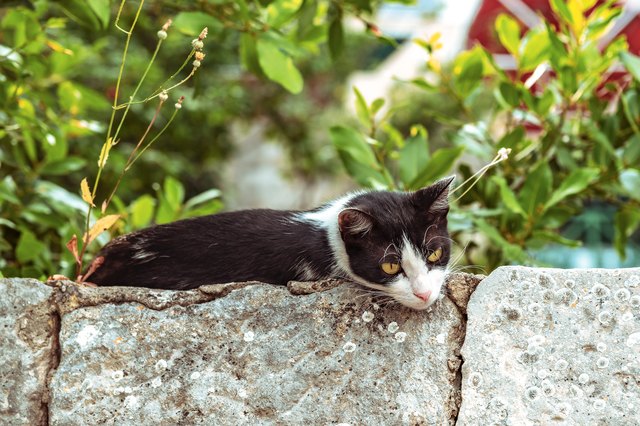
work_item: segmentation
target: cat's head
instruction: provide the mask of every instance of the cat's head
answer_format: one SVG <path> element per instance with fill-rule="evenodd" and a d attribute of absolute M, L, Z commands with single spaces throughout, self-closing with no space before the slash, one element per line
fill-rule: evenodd
<path fill-rule="evenodd" d="M 372 192 L 361 194 L 351 199 L 338 214 L 338 228 L 346 251 L 349 273 L 355 281 L 365 286 L 382 292 L 404 305 L 419 310 L 428 308 L 438 299 L 445 279 L 445 272 L 450 256 L 450 238 L 447 230 L 448 196 L 453 177 L 448 177 L 418 191 L 405 193 L 387 192 Z"/>

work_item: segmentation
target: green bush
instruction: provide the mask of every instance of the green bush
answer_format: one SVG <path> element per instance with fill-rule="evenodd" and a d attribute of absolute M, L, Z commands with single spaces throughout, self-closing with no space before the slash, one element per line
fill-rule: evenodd
<path fill-rule="evenodd" d="M 429 96 L 448 96 L 458 107 L 459 117 L 446 116 L 435 108 L 424 113 L 449 129 L 449 142 L 432 151 L 426 129 L 416 124 L 406 136 L 390 123 L 391 107 L 380 119 L 382 100 L 367 104 L 357 95 L 358 115 L 367 130 L 363 133 L 352 128 L 336 127 L 332 129 L 333 141 L 348 173 L 359 183 L 369 187 L 415 189 L 439 177 L 457 171 L 465 180 L 471 178 L 475 170 L 494 159 L 499 150 L 511 150 L 510 158 L 497 166 L 483 170 L 481 179 L 472 179 L 475 185 L 455 191 L 453 198 L 459 197 L 451 214 L 451 229 L 462 243 L 470 241 L 466 252 L 468 262 L 487 265 L 489 270 L 507 263 L 535 263 L 529 252 L 553 242 L 574 247 L 581 242 L 561 237 L 559 230 L 591 200 L 605 201 L 615 206 L 615 247 L 623 258 L 628 238 L 640 225 L 640 59 L 628 53 L 625 38 L 618 38 L 602 51 L 597 47 L 600 38 L 620 14 L 620 7 L 607 1 L 589 13 L 590 2 L 570 2 L 572 7 L 555 0 L 551 3 L 559 23 L 557 29 L 548 23 L 522 33 L 519 23 L 506 15 L 497 17 L 495 26 L 499 39 L 516 60 L 515 72 L 506 72 L 498 67 L 490 54 L 480 47 L 464 51 L 456 57 L 450 70 L 443 68 L 430 56 L 440 43 L 437 38 L 416 41 L 424 47 L 428 57 L 427 67 L 439 78 L 435 84 L 419 79 L 412 82 Z M 472 235 L 479 230 L 491 244 L 476 251 Z M 611 68 L 620 62 L 629 74 L 609 80 Z"/>
<path fill-rule="evenodd" d="M 85 177 L 94 189 L 98 159 L 104 142 L 117 80 L 121 100 L 132 94 L 157 45 L 156 33 L 167 18 L 175 18 L 168 37 L 136 100 L 153 92 L 182 62 L 203 26 L 210 28 L 202 68 L 180 91 L 187 97 L 180 115 L 163 134 L 161 140 L 143 155 L 125 178 L 107 211 L 92 214 L 91 223 L 103 216 L 120 215 L 126 218 L 115 225 L 114 233 L 220 209 L 219 192 L 215 191 L 217 166 L 234 147 L 229 135 L 229 121 L 268 117 L 268 128 L 286 142 L 301 174 L 314 174 L 318 169 L 332 170 L 324 150 L 315 149 L 322 140 L 315 136 L 320 112 L 334 105 L 340 76 L 346 75 L 367 49 L 339 58 L 340 51 L 350 44 L 343 31 L 343 18 L 354 14 L 365 20 L 378 2 L 366 1 L 289 1 L 145 2 L 128 46 L 127 62 L 121 80 L 117 79 L 126 34 L 112 26 L 121 7 L 121 28 L 128 29 L 141 2 L 100 2 L 35 0 L 16 7 L 0 7 L 0 259 L 0 270 L 3 275 L 43 278 L 54 273 L 73 274 L 74 256 L 64 248 L 75 233 L 82 241 L 87 205 L 81 196 L 80 183 Z M 155 104 L 133 104 L 92 198 L 98 207 L 107 199 L 138 140 L 152 120 Z M 305 90 L 305 98 L 288 94 L 265 81 L 270 79 L 295 94 Z M 161 113 L 151 134 L 159 131 L 171 115 Z M 310 60 L 328 51 L 336 58 L 335 62 Z M 88 261 L 97 249 L 95 245 L 82 260 Z M 102 245 L 109 239 L 103 234 L 97 238 Z M 336 68 L 338 78 L 329 74 Z"/>

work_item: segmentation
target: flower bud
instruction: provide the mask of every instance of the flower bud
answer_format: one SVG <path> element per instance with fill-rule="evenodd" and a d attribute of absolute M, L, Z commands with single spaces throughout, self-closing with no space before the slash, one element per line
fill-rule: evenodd
<path fill-rule="evenodd" d="M 201 50 L 203 48 L 204 44 L 200 39 L 194 39 L 191 44 L 192 44 L 193 48 L 197 50 Z"/>
<path fill-rule="evenodd" d="M 175 105 L 175 108 L 179 110 L 179 109 L 183 108 L 182 107 L 181 103 L 177 102 Z"/>
<path fill-rule="evenodd" d="M 161 102 L 165 102 L 168 98 L 168 95 L 166 91 L 162 91 L 158 96 Z"/>
<path fill-rule="evenodd" d="M 195 59 L 199 61 L 202 61 L 204 59 L 205 55 L 203 52 L 197 51 L 199 52 L 195 52 Z"/>
<path fill-rule="evenodd" d="M 193 67 L 195 68 L 199 68 L 201 66 L 201 62 L 198 60 L 194 60 L 193 63 Z"/>
<path fill-rule="evenodd" d="M 500 157 L 500 160 L 504 160 L 508 159 L 509 155 L 511 152 L 512 151 L 511 148 L 506 148 L 502 147 L 504 148 L 500 148 L 498 152 L 498 156 Z"/>
<path fill-rule="evenodd" d="M 167 37 L 167 32 L 165 30 L 161 30 L 157 32 L 157 35 L 160 40 L 165 40 Z"/>

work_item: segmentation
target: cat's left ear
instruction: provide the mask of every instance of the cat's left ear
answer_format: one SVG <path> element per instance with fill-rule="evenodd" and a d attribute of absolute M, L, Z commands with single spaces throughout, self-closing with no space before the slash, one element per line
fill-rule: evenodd
<path fill-rule="evenodd" d="M 364 235 L 372 229 L 373 225 L 373 220 L 371 216 L 358 208 L 347 208 L 338 213 L 338 225 L 342 236 L 349 235 L 353 236 Z"/>
<path fill-rule="evenodd" d="M 413 193 L 413 200 L 420 210 L 426 211 L 430 214 L 442 216 L 447 214 L 449 210 L 449 205 L 448 198 L 452 184 L 455 179 L 454 175 L 442 179 L 427 187 L 421 189 Z"/>

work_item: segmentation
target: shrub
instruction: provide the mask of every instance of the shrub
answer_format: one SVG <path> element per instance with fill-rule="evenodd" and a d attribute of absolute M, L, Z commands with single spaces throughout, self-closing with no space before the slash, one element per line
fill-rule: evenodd
<path fill-rule="evenodd" d="M 572 246 L 581 242 L 562 237 L 558 231 L 591 200 L 607 201 L 615 206 L 615 247 L 623 258 L 628 237 L 640 226 L 640 59 L 629 53 L 625 39 L 618 38 L 601 50 L 598 44 L 605 32 L 620 14 L 620 7 L 608 1 L 590 11 L 593 2 L 570 2 L 571 8 L 561 1 L 552 0 L 551 4 L 559 23 L 557 28 L 548 23 L 524 32 L 517 22 L 505 15 L 497 17 L 495 26 L 500 41 L 516 60 L 516 69 L 509 73 L 498 67 L 489 53 L 479 46 L 462 52 L 454 60 L 450 70 L 442 68 L 431 55 L 441 44 L 436 35 L 430 40 L 416 40 L 427 52 L 427 67 L 438 79 L 436 84 L 420 78 L 411 82 L 429 95 L 448 96 L 459 106 L 460 119 L 439 114 L 437 108 L 424 112 L 451 129 L 447 145 L 430 151 L 427 130 L 417 124 L 407 135 L 401 134 L 388 120 L 393 108 L 381 115 L 382 99 L 368 105 L 357 95 L 358 115 L 367 130 L 365 134 L 352 128 L 338 127 L 332 129 L 333 141 L 349 174 L 359 183 L 369 187 L 415 189 L 455 170 L 465 179 L 470 179 L 481 162 L 489 162 L 501 148 L 511 150 L 511 157 L 499 167 L 481 170 L 484 177 L 453 196 L 459 198 L 451 215 L 452 230 L 462 242 L 479 230 L 491 244 L 479 253 L 473 251 L 475 241 L 467 247 L 468 262 L 488 265 L 489 269 L 508 263 L 535 263 L 529 251 L 552 242 Z M 620 62 L 629 74 L 614 75 L 611 70 Z"/>

